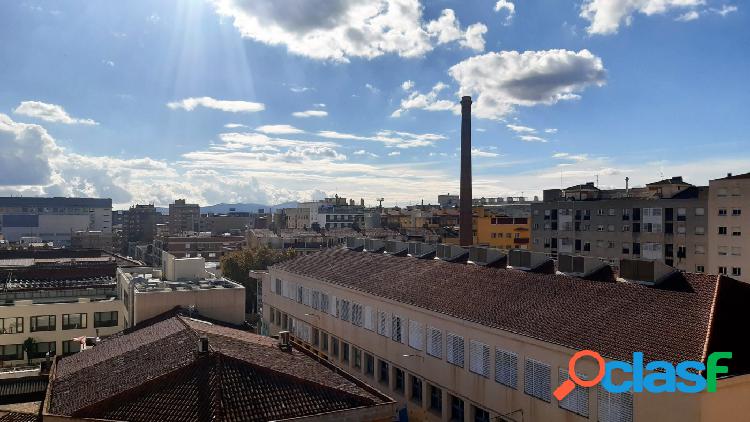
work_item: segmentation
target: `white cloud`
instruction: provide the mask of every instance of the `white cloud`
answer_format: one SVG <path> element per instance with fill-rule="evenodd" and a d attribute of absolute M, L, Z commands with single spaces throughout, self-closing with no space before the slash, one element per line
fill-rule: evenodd
<path fill-rule="evenodd" d="M 377 154 L 363 150 L 358 150 L 354 152 L 353 151 L 353 155 L 358 156 L 368 156 L 373 158 L 377 158 L 379 157 Z"/>
<path fill-rule="evenodd" d="M 307 111 L 296 112 L 292 113 L 292 116 L 300 118 L 319 117 L 325 117 L 329 114 L 325 111 L 321 110 L 305 110 Z"/>
<path fill-rule="evenodd" d="M 515 14 L 515 4 L 509 1 L 505 0 L 498 0 L 494 8 L 495 11 L 498 12 L 505 10 L 507 13 L 505 20 L 505 23 L 508 24 L 511 22 Z"/>
<path fill-rule="evenodd" d="M 147 17 L 147 21 L 148 21 L 153 24 L 155 24 L 159 22 L 160 21 L 160 17 L 158 14 L 154 13 Z"/>
<path fill-rule="evenodd" d="M 321 131 L 317 133 L 319 136 L 330 139 L 369 141 L 382 143 L 389 147 L 401 148 L 402 149 L 418 147 L 432 146 L 436 142 L 446 139 L 443 135 L 428 133 L 422 134 L 418 134 L 407 132 L 387 130 L 381 130 L 373 136 L 362 136 L 351 134 L 332 131 Z"/>
<path fill-rule="evenodd" d="M 366 83 L 365 86 L 365 88 L 369 90 L 371 93 L 376 94 L 380 92 L 380 90 L 376 87 L 370 84 L 371 83 Z"/>
<path fill-rule="evenodd" d="M 519 133 L 534 133 L 537 131 L 533 128 L 529 127 L 520 125 L 512 124 L 507 124 L 506 126 L 511 130 L 514 132 Z"/>
<path fill-rule="evenodd" d="M 558 129 L 554 128 L 548 128 L 544 129 L 544 132 L 548 134 L 556 134 L 558 131 Z"/>
<path fill-rule="evenodd" d="M 247 126 L 243 124 L 235 123 L 229 123 L 224 125 L 225 128 L 233 129 L 238 128 L 246 128 Z"/>
<path fill-rule="evenodd" d="M 640 13 L 648 16 L 666 13 L 675 10 L 692 9 L 705 4 L 705 0 L 585 0 L 581 7 L 580 16 L 590 22 L 586 32 L 590 34 L 608 35 L 616 33 L 622 24 L 631 25 L 634 13 Z"/>
<path fill-rule="evenodd" d="M 400 152 L 398 151 L 393 151 L 386 154 L 389 156 L 399 156 L 400 154 Z"/>
<path fill-rule="evenodd" d="M 735 12 L 739 9 L 736 5 L 732 5 L 724 4 L 720 9 L 712 8 L 710 9 L 711 11 L 724 17 L 731 13 Z"/>
<path fill-rule="evenodd" d="M 278 125 L 263 125 L 256 128 L 257 131 L 268 134 L 297 134 L 304 133 L 304 131 L 293 126 L 284 124 Z"/>
<path fill-rule="evenodd" d="M 115 65 L 115 63 L 113 61 L 109 60 L 102 60 L 102 64 L 104 64 L 110 67 L 114 67 Z"/>
<path fill-rule="evenodd" d="M 209 97 L 190 97 L 182 100 L 168 103 L 167 106 L 171 109 L 182 109 L 187 111 L 191 111 L 198 107 L 202 107 L 219 110 L 227 112 L 241 112 L 248 113 L 261 111 L 265 109 L 265 105 L 261 103 L 235 100 L 219 100 Z"/>
<path fill-rule="evenodd" d="M 577 155 L 561 152 L 563 153 L 555 153 L 552 157 L 556 159 L 562 160 L 566 160 L 578 162 L 585 161 L 589 159 L 588 155 L 586 154 L 577 154 Z"/>
<path fill-rule="evenodd" d="M 441 92 L 449 86 L 439 81 L 428 93 L 424 94 L 417 91 L 411 92 L 408 97 L 402 100 L 399 108 L 392 113 L 390 117 L 399 117 L 408 110 L 413 109 L 421 109 L 431 111 L 452 111 L 456 114 L 460 114 L 460 106 L 457 101 L 443 100 L 437 99 Z"/>
<path fill-rule="evenodd" d="M 472 57 L 456 64 L 449 69 L 449 74 L 459 83 L 459 95 L 470 95 L 474 97 L 473 113 L 479 118 L 499 119 L 511 112 L 515 106 L 551 105 L 560 101 L 580 98 L 579 93 L 589 86 L 602 86 L 605 82 L 606 73 L 601 59 L 585 49 L 578 52 L 563 50 L 531 51 L 520 52 L 512 51 L 492 52 Z"/>
<path fill-rule="evenodd" d="M 325 108 L 326 106 L 326 104 L 322 103 L 317 103 L 313 104 L 314 107 L 319 108 Z"/>
<path fill-rule="evenodd" d="M 292 2 L 275 0 L 212 0 L 219 15 L 232 18 L 234 25 L 243 36 L 266 44 L 285 46 L 289 52 L 315 59 L 345 61 L 355 56 L 369 59 L 387 54 L 397 54 L 404 57 L 419 57 L 432 50 L 443 32 L 433 33 L 427 28 L 440 24 L 424 23 L 422 15 L 423 7 L 418 0 L 313 0 Z"/>
<path fill-rule="evenodd" d="M 478 148 L 473 148 L 472 147 L 471 152 L 472 157 L 488 158 L 497 157 L 501 154 L 487 151 L 484 151 Z"/>
<path fill-rule="evenodd" d="M 402 90 L 407 91 L 407 92 L 412 90 L 413 89 L 415 85 L 414 81 L 410 80 L 406 80 L 408 81 L 404 81 L 401 86 Z"/>
<path fill-rule="evenodd" d="M 427 24 L 426 29 L 430 36 L 437 38 L 437 44 L 444 44 L 457 41 L 463 46 L 478 51 L 483 51 L 485 44 L 483 36 L 487 31 L 487 27 L 481 23 L 477 23 L 469 26 L 465 32 L 461 30 L 459 21 L 457 19 L 453 10 L 449 9 L 444 9 L 437 20 L 431 21 Z"/>
<path fill-rule="evenodd" d="M 59 105 L 52 104 L 36 101 L 23 101 L 13 112 L 17 114 L 40 119 L 48 122 L 68 124 L 99 125 L 96 121 L 89 119 L 73 118 Z"/>
<path fill-rule="evenodd" d="M 289 88 L 291 92 L 297 93 L 301 93 L 313 90 L 313 88 L 301 86 L 292 86 Z"/>
<path fill-rule="evenodd" d="M 537 136 L 531 135 L 520 135 L 517 137 L 525 142 L 536 142 L 545 143 L 548 141 L 545 139 Z"/>
<path fill-rule="evenodd" d="M 687 22 L 699 19 L 700 15 L 699 11 L 693 10 L 689 10 L 691 11 L 686 12 L 675 18 L 676 21 Z"/>

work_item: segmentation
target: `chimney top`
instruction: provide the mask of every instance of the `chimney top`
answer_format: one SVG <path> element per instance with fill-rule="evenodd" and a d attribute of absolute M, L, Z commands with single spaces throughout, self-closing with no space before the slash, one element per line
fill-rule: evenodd
<path fill-rule="evenodd" d="M 730 171 L 728 174 L 727 172 L 727 177 L 732 177 L 732 173 Z"/>
<path fill-rule="evenodd" d="M 462 105 L 463 104 L 466 103 L 471 104 L 472 102 L 471 96 L 463 96 L 461 100 Z"/>

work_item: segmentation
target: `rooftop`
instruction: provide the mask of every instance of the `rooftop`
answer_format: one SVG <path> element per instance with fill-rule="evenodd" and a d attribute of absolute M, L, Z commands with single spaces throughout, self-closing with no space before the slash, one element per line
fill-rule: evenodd
<path fill-rule="evenodd" d="M 36 290 L 78 289 L 85 289 L 94 287 L 113 286 L 116 284 L 114 277 L 91 277 L 93 278 L 71 279 L 37 280 L 17 279 L 14 278 L 9 281 L 3 280 L 2 286 L 3 288 L 2 292 Z"/>
<path fill-rule="evenodd" d="M 714 350 L 731 350 L 736 354 L 729 370 L 738 373 L 750 370 L 750 347 L 742 343 L 741 313 L 750 299 L 750 285 L 724 276 L 678 273 L 656 287 L 624 282 L 587 280 L 560 274 L 539 274 L 507 269 L 500 269 L 372 253 L 355 252 L 344 248 L 327 250 L 289 260 L 271 268 L 312 278 L 467 321 L 579 350 L 592 349 L 611 359 L 631 360 L 633 351 L 642 351 L 648 360 L 666 360 L 672 362 L 687 360 L 705 361 L 706 354 Z"/>
<path fill-rule="evenodd" d="M 278 420 L 390 403 L 391 399 L 317 361 L 299 350 L 282 351 L 273 339 L 180 316 L 168 318 L 148 321 L 122 335 L 105 340 L 97 347 L 57 360 L 50 376 L 46 413 L 83 418 L 138 421 L 154 420 L 175 421 L 232 420 L 255 421 Z M 200 337 L 208 337 L 210 350 L 205 353 L 196 352 Z"/>
<path fill-rule="evenodd" d="M 112 208 L 112 200 L 108 198 L 79 198 L 57 197 L 0 197 L 0 207 L 87 207 L 108 208 Z"/>
<path fill-rule="evenodd" d="M 157 278 L 152 278 L 152 274 L 133 274 L 133 283 L 135 290 L 139 293 L 145 293 L 175 291 L 200 290 L 205 290 L 230 288 L 242 288 L 242 286 L 224 278 L 217 278 L 213 277 L 203 278 L 198 278 L 191 280 L 164 281 Z"/>
<path fill-rule="evenodd" d="M 734 175 L 732 173 L 728 173 L 726 177 L 717 179 L 715 180 L 726 180 L 745 179 L 750 179 L 750 173 L 746 173 L 742 174 Z"/>

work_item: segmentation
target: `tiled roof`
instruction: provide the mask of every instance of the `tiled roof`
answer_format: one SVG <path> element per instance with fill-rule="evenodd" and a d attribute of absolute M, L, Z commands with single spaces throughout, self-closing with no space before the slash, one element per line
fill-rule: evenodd
<path fill-rule="evenodd" d="M 29 413 L 12 412 L 4 411 L 0 411 L 0 422 L 35 422 L 39 420 L 38 415 Z"/>
<path fill-rule="evenodd" d="M 726 177 L 717 179 L 715 180 L 723 180 L 742 179 L 750 179 L 750 172 L 748 173 L 741 174 L 735 175 L 727 175 Z"/>
<path fill-rule="evenodd" d="M 225 420 L 266 420 L 309 415 L 387 402 L 386 397 L 372 392 L 299 351 L 283 352 L 273 339 L 180 316 L 160 320 L 155 318 L 152 323 L 103 342 L 94 348 L 57 360 L 52 376 L 47 413 L 67 416 L 135 421 L 144 420 L 181 421 Z M 197 354 L 198 339 L 203 336 L 209 337 L 210 353 Z"/>
<path fill-rule="evenodd" d="M 659 359 L 674 362 L 704 359 L 704 349 L 712 332 L 719 332 L 711 324 L 717 292 L 735 290 L 731 293 L 736 302 L 725 306 L 724 313 L 739 308 L 741 300 L 750 303 L 750 288 L 733 288 L 743 283 L 726 277 L 679 272 L 659 288 L 623 282 L 603 282 L 560 275 L 529 273 L 516 270 L 499 269 L 352 251 L 344 248 L 327 250 L 301 257 L 276 265 L 271 269 L 286 271 L 454 317 L 575 349 L 593 349 L 610 358 L 629 360 L 633 351 L 641 351 L 650 359 Z M 728 334 L 740 329 L 728 321 L 721 344 L 739 352 L 749 349 Z M 737 363 L 750 361 L 745 354 Z"/>

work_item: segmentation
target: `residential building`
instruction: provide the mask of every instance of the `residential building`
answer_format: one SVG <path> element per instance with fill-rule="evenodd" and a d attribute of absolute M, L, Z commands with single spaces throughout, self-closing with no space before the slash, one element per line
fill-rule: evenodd
<path fill-rule="evenodd" d="M 750 413 L 750 402 L 742 398 L 750 394 L 750 349 L 737 330 L 750 294 L 750 285 L 726 277 L 670 271 L 648 283 L 614 279 L 613 271 L 596 271 L 597 278 L 581 278 L 565 274 L 539 274 L 518 270 L 355 251 L 346 248 L 321 251 L 272 266 L 263 284 L 263 323 L 272 335 L 288 329 L 296 340 L 353 376 L 383 389 L 408 409 L 409 420 L 502 420 L 547 421 L 741 421 Z M 567 379 L 568 362 L 576 352 L 588 349 L 597 351 L 607 360 L 632 361 L 634 352 L 644 352 L 646 361 L 663 360 L 676 363 L 687 360 L 703 362 L 712 351 L 733 351 L 730 375 L 717 381 L 717 391 L 692 394 L 611 393 L 598 387 L 588 389 L 577 387 L 574 395 L 558 402 L 551 393 Z M 600 370 L 594 361 L 580 361 L 576 368 L 584 378 L 593 379 Z M 625 378 L 615 373 L 615 383 Z M 532 261 L 537 256 L 526 251 Z"/>
<path fill-rule="evenodd" d="M 343 421 L 390 422 L 396 410 L 394 400 L 354 378 L 339 372 L 333 365 L 319 360 L 303 349 L 262 336 L 186 316 L 159 316 L 84 352 L 64 359 L 55 359 L 41 415 L 43 421 L 77 420 L 164 421 L 196 422 L 211 421 L 300 421 L 323 422 Z"/>
<path fill-rule="evenodd" d="M 118 268 L 116 276 L 118 294 L 123 298 L 124 310 L 124 327 L 130 327 L 175 308 L 183 308 L 199 313 L 205 317 L 231 324 L 239 325 L 245 321 L 245 312 L 246 294 L 243 286 L 225 278 L 216 276 L 206 270 L 206 264 L 204 258 L 177 258 L 166 252 L 163 255 L 161 268 L 144 267 Z"/>
<path fill-rule="evenodd" d="M 646 187 L 623 190 L 600 190 L 592 183 L 570 187 L 562 191 L 558 189 L 545 190 L 543 202 L 531 204 L 531 250 L 546 253 L 553 257 L 560 253 L 578 254 L 605 259 L 615 266 L 621 258 L 640 258 L 660 261 L 679 269 L 692 272 L 706 272 L 708 237 L 706 232 L 708 225 L 708 187 L 697 187 L 683 181 L 680 176 L 648 184 Z"/>
<path fill-rule="evenodd" d="M 112 233 L 112 199 L 96 198 L 76 198 L 54 197 L 50 198 L 30 197 L 0 197 L 0 232 L 8 242 L 19 242 L 22 237 L 39 237 L 43 243 L 51 242 L 59 246 L 71 246 L 71 233 L 78 231 L 100 231 L 104 233 Z"/>
<path fill-rule="evenodd" d="M 279 230 L 275 232 L 265 229 L 253 229 L 247 231 L 246 238 L 246 244 L 251 248 L 264 246 L 274 249 L 292 249 L 302 254 L 317 251 L 321 249 L 337 245 L 346 239 L 337 234 L 337 229 L 333 229 L 332 236 L 328 236 L 323 232 L 319 232 L 312 230 L 290 229 Z"/>
<path fill-rule="evenodd" d="M 198 204 L 188 204 L 185 199 L 178 199 L 173 203 L 169 205 L 169 212 L 167 220 L 169 232 L 170 235 L 183 235 L 189 232 L 195 232 L 199 231 L 200 219 L 200 208 Z"/>
<path fill-rule="evenodd" d="M 494 214 L 492 209 L 487 207 L 478 207 L 474 209 L 474 227 L 475 231 L 474 244 L 493 247 L 503 249 L 528 249 L 530 241 L 530 217 L 513 217 L 502 214 Z"/>
<path fill-rule="evenodd" d="M 254 223 L 254 216 L 248 212 L 238 212 L 235 211 L 224 214 L 202 214 L 200 218 L 200 232 L 209 232 L 215 236 L 223 235 L 228 233 L 232 235 L 243 235 L 248 228 L 252 228 Z"/>
<path fill-rule="evenodd" d="M 739 175 L 733 175 L 729 174 L 723 178 L 709 181 L 708 218 L 708 245 L 706 252 L 708 259 L 708 271 L 727 275 L 750 283 L 750 265 L 748 259 L 750 252 L 750 172 Z M 747 231 L 743 235 L 743 228 Z"/>
<path fill-rule="evenodd" d="M 98 249 L 112 251 L 113 249 L 113 237 L 112 232 L 93 231 L 88 230 L 84 231 L 76 231 L 71 234 L 71 249 Z"/>
<path fill-rule="evenodd" d="M 285 209 L 286 223 L 286 228 L 291 229 L 306 229 L 311 228 L 311 207 L 313 203 L 302 203 L 296 208 L 289 208 Z"/>
<path fill-rule="evenodd" d="M 308 228 L 330 229 L 333 228 L 351 228 L 354 226 L 364 227 L 364 205 L 355 205 L 353 200 L 348 203 L 346 199 L 337 196 L 333 198 L 326 198 L 319 201 L 303 203 L 299 203 L 297 208 L 302 210 L 297 212 L 291 220 L 298 230 L 301 223 L 304 229 L 305 217 L 306 213 L 305 209 L 309 209 L 309 222 Z M 288 225 L 289 221 L 287 219 L 287 228 L 296 228 Z"/>
<path fill-rule="evenodd" d="M 128 248 L 130 243 L 143 244 L 150 244 L 153 242 L 156 230 L 156 226 L 158 218 L 156 209 L 153 204 L 145 205 L 138 204 L 130 207 L 125 214 L 123 224 L 123 239 L 124 247 Z M 123 253 L 128 253 L 127 249 L 123 251 Z"/>
<path fill-rule="evenodd" d="M 459 206 L 459 195 L 445 194 L 447 195 L 438 195 L 438 203 L 441 208 L 451 208 Z"/>
<path fill-rule="evenodd" d="M 245 242 L 245 236 L 211 235 L 209 232 L 186 236 L 167 236 L 155 238 L 152 251 L 153 256 L 150 262 L 156 265 L 161 265 L 162 252 L 168 252 L 178 258 L 190 258 L 201 257 L 210 262 L 219 262 L 222 256 L 233 251 L 240 250 Z"/>

